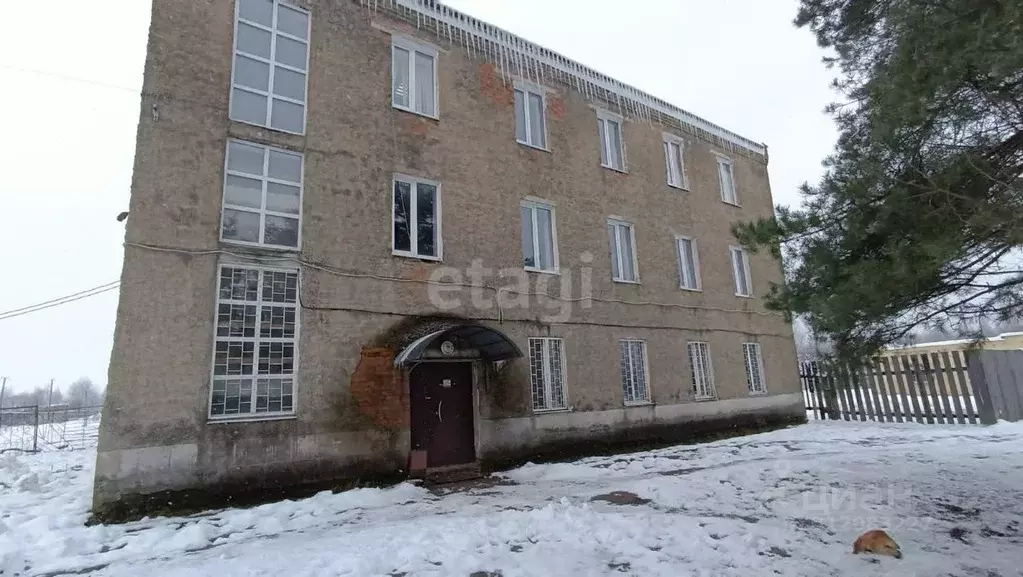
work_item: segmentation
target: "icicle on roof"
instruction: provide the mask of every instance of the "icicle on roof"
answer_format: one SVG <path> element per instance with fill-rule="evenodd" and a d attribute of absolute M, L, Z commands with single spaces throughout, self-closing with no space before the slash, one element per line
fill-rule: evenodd
<path fill-rule="evenodd" d="M 450 43 L 454 44 L 457 39 L 467 51 L 476 49 L 499 67 L 505 80 L 514 67 L 520 77 L 531 70 L 544 79 L 546 68 L 568 86 L 575 88 L 589 98 L 599 97 L 623 114 L 627 112 L 640 119 L 652 121 L 656 115 L 676 120 L 681 126 L 704 138 L 715 137 L 730 148 L 750 154 L 767 157 L 767 146 L 737 134 L 636 88 L 598 72 L 584 65 L 493 25 L 446 6 L 438 0 L 355 0 L 364 5 L 371 4 L 374 10 L 386 3 L 388 9 L 421 28 L 432 25 L 439 35 L 444 27 Z M 459 32 L 453 34 L 452 27 Z"/>

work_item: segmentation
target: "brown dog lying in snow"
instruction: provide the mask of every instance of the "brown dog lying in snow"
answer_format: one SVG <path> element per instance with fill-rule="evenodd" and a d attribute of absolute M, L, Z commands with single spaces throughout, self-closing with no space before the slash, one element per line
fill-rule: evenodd
<path fill-rule="evenodd" d="M 866 532 L 856 539 L 853 546 L 853 553 L 856 554 L 863 552 L 891 556 L 897 559 L 901 559 L 902 555 L 900 548 L 894 540 L 883 530 L 872 530 Z"/>

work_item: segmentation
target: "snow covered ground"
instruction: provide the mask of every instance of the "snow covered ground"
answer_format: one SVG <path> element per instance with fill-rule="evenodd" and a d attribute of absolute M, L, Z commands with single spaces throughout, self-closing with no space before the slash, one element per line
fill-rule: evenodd
<path fill-rule="evenodd" d="M 187 517 L 148 519 L 128 524 L 86 527 L 94 451 L 0 455 L 0 576 L 84 575 L 109 576 L 405 576 L 708 575 L 857 575 L 1023 577 L 1023 425 L 1001 423 L 992 427 L 830 422 L 817 422 L 776 432 L 712 443 L 549 465 L 529 465 L 477 483 L 431 491 L 408 483 L 385 489 L 366 489 Z M 877 527 L 886 528 L 904 549 L 902 560 L 851 555 L 851 543 L 860 532 Z"/>

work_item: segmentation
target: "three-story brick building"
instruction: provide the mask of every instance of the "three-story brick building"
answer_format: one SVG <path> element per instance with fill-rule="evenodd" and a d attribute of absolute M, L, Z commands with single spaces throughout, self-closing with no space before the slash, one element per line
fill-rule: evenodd
<path fill-rule="evenodd" d="M 421 474 L 556 451 L 581 452 L 619 442 L 681 439 L 697 430 L 803 419 L 792 331 L 782 316 L 766 310 L 760 297 L 782 276 L 778 261 L 737 247 L 729 224 L 772 213 L 765 147 L 512 34 L 429 0 L 154 0 L 117 322 L 96 471 L 95 503 L 99 511 L 124 497 L 195 488 L 215 490 L 383 475 Z"/>

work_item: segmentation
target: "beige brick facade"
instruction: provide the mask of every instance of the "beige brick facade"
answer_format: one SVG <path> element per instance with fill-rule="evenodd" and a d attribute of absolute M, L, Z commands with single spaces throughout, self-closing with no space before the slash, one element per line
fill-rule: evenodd
<path fill-rule="evenodd" d="M 802 412 L 792 330 L 780 315 L 766 311 L 761 296 L 781 277 L 780 264 L 765 253 L 750 255 L 754 299 L 735 297 L 729 257 L 730 223 L 771 214 L 772 204 L 765 156 L 728 149 L 707 135 L 683 132 L 689 192 L 667 187 L 662 135 L 671 127 L 627 114 L 623 128 L 628 174 L 601 168 L 595 110 L 603 104 L 559 82 L 549 82 L 546 106 L 549 153 L 517 144 L 511 78 L 503 78 L 500 66 L 459 45 L 353 0 L 308 0 L 311 24 L 306 131 L 299 137 L 228 120 L 235 8 L 233 0 L 154 0 L 117 324 L 97 467 L 96 504 L 100 507 L 129 495 L 190 488 L 398 473 L 405 468 L 409 451 L 408 392 L 402 371 L 389 372 L 394 354 L 387 337 L 410 316 L 439 313 L 428 279 L 441 280 L 438 269 L 458 271 L 468 283 L 473 260 L 495 272 L 484 278 L 486 304 L 474 307 L 469 288 L 449 290 L 444 298 L 461 298 L 462 305 L 441 312 L 473 319 L 500 331 L 526 352 L 530 335 L 564 338 L 568 412 L 533 415 L 527 359 L 511 360 L 498 378 L 480 379 L 477 389 L 477 452 L 483 459 L 522 454 L 554 442 L 612 438 L 631 429 L 681 426 L 715 417 L 799 418 Z M 301 260 L 301 309 L 295 413 L 290 418 L 257 422 L 210 422 L 208 417 L 218 262 L 269 254 Z M 232 138 L 273 145 L 305 155 L 300 252 L 254 251 L 219 241 L 226 141 Z M 443 264 L 391 255 L 391 184 L 395 172 L 441 183 Z M 521 307 L 509 293 L 498 309 L 496 288 L 508 283 L 496 271 L 522 269 L 520 202 L 529 195 L 555 206 L 561 275 L 530 274 L 530 291 L 576 297 L 588 281 L 594 300 L 589 303 L 531 298 Z M 391 32 L 404 34 L 437 47 L 439 121 L 391 107 Z M 623 407 L 618 341 L 622 338 L 646 339 L 652 405 Z M 612 283 L 606 221 L 612 215 L 635 226 L 639 284 Z M 710 342 L 718 401 L 697 402 L 692 398 L 686 343 L 691 340 Z M 697 239 L 703 291 L 679 290 L 674 235 Z M 760 342 L 768 395 L 748 394 L 741 343 Z M 721 202 L 715 153 L 732 158 L 741 208 Z"/>

